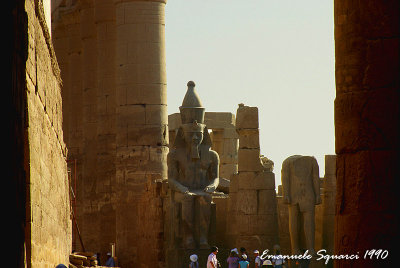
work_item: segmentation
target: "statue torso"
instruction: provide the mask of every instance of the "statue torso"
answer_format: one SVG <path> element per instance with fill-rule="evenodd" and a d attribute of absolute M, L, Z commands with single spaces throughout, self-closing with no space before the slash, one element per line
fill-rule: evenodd
<path fill-rule="evenodd" d="M 210 169 L 213 164 L 215 164 L 212 155 L 212 151 L 207 147 L 200 146 L 200 159 L 191 159 L 190 154 L 188 154 L 185 148 L 180 148 L 176 150 L 176 162 L 179 175 L 177 179 L 181 184 L 189 188 L 189 191 L 198 190 L 203 190 L 209 183 L 213 179 L 210 172 Z"/>

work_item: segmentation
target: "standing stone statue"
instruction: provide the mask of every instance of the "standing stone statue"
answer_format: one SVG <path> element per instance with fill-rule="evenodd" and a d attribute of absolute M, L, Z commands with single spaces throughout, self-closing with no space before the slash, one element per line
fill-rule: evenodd
<path fill-rule="evenodd" d="M 177 202 L 181 204 L 181 221 L 183 229 L 183 240 L 184 248 L 189 249 L 193 249 L 198 246 L 201 248 L 209 248 L 208 240 L 208 236 L 210 221 L 212 198 L 211 194 L 216 190 L 219 182 L 219 157 L 217 153 L 211 149 L 211 139 L 204 121 L 205 110 L 202 106 L 200 99 L 194 89 L 195 85 L 191 80 L 187 83 L 188 88 L 180 110 L 182 124 L 178 131 L 173 145 L 169 152 L 167 160 L 168 164 L 168 183 L 172 191 L 172 202 Z"/>
<path fill-rule="evenodd" d="M 318 164 L 315 158 L 311 156 L 294 155 L 287 158 L 282 164 L 281 176 L 283 189 L 283 199 L 286 204 L 288 204 L 289 220 L 289 229 L 291 242 L 292 254 L 302 254 L 301 249 L 307 249 L 309 254 L 314 255 L 315 253 L 314 245 L 315 227 L 314 217 L 315 213 L 315 205 L 321 204 L 319 176 L 319 169 Z M 301 238 L 301 231 L 304 231 L 305 247 L 300 244 Z M 303 228 L 300 228 L 301 222 L 303 222 Z"/>

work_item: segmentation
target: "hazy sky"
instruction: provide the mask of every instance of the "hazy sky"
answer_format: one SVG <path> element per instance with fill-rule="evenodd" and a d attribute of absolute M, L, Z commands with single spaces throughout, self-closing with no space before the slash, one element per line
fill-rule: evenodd
<path fill-rule="evenodd" d="M 168 0 L 166 6 L 166 46 L 168 114 L 178 112 L 187 88 L 187 81 L 192 80 L 207 112 L 231 112 L 235 114 L 239 103 L 258 107 L 259 111 L 260 145 L 262 154 L 275 162 L 274 171 L 277 185 L 281 184 L 280 176 L 282 160 L 294 154 L 314 155 L 317 159 L 320 167 L 320 176 L 324 175 L 324 154 L 334 154 L 334 116 L 333 109 L 335 94 L 334 64 L 333 0 L 247 0 Z"/>

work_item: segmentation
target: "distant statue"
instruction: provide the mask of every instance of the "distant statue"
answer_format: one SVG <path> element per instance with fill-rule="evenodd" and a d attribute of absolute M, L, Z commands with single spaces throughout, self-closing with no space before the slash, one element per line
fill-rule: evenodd
<path fill-rule="evenodd" d="M 315 205 L 321 204 L 319 176 L 319 169 L 318 164 L 315 158 L 311 156 L 294 155 L 294 156 L 289 157 L 283 161 L 281 175 L 283 190 L 283 199 L 286 204 L 288 204 L 289 218 L 289 227 L 292 251 L 292 254 L 302 254 L 301 249 L 303 247 L 300 243 L 301 239 L 300 232 L 304 231 L 305 244 L 309 254 L 315 254 L 314 244 L 315 230 L 315 224 L 314 220 L 315 212 Z M 301 222 L 303 222 L 303 226 L 299 226 Z"/>
<path fill-rule="evenodd" d="M 167 157 L 168 167 L 168 183 L 172 191 L 172 201 L 181 203 L 181 218 L 183 230 L 183 243 L 185 248 L 190 249 L 195 249 L 197 245 L 201 248 L 209 248 L 208 237 L 210 222 L 212 198 L 211 194 L 215 191 L 219 183 L 219 157 L 217 153 L 211 149 L 211 139 L 204 121 L 205 110 L 202 106 L 200 99 L 194 89 L 195 85 L 193 81 L 189 81 L 187 91 L 180 109 L 182 124 L 178 131 L 173 145 Z"/>

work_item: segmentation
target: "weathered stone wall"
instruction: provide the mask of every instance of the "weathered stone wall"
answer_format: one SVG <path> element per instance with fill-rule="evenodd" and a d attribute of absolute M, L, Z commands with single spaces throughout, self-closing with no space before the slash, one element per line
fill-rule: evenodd
<path fill-rule="evenodd" d="M 72 229 L 68 178 L 66 158 L 67 150 L 63 140 L 62 119 L 61 80 L 48 29 L 42 11 L 41 1 L 26 1 L 25 6 L 28 24 L 27 31 L 28 44 L 27 51 L 26 74 L 27 123 L 26 128 L 27 136 L 26 147 L 27 151 L 25 167 L 28 181 L 27 200 L 27 218 L 26 259 L 29 267 L 53 267 L 59 263 L 68 263 L 68 257 L 71 250 L 71 235 Z"/>
<path fill-rule="evenodd" d="M 335 148 L 337 156 L 337 190 L 335 228 L 335 254 L 363 253 L 367 249 L 385 249 L 390 251 L 389 258 L 394 262 L 398 242 L 399 226 L 398 216 L 399 194 L 396 186 L 399 176 L 399 120 L 400 64 L 399 58 L 400 44 L 400 2 L 396 0 L 384 1 L 354 1 L 336 0 L 334 5 L 335 33 L 335 62 L 336 88 L 335 111 Z M 383 260 L 360 259 L 355 261 L 337 261 L 334 267 L 389 267 L 390 265 Z"/>

